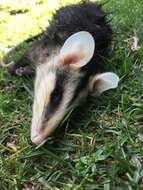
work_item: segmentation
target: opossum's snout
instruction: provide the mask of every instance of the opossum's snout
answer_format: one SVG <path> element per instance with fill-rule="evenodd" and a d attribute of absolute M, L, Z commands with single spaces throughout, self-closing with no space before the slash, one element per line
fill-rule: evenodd
<path fill-rule="evenodd" d="M 40 133 L 40 131 L 32 131 L 31 136 L 31 141 L 35 144 L 39 144 L 43 141 L 45 137 L 44 133 Z M 36 127 L 33 126 L 32 128 L 34 129 Z"/>
<path fill-rule="evenodd" d="M 73 106 L 75 101 L 79 99 L 88 94 L 89 90 L 94 90 L 100 93 L 111 88 L 117 87 L 118 82 L 118 78 L 115 74 L 111 73 L 106 73 L 95 76 L 88 79 L 84 85 L 80 82 L 85 80 L 85 73 L 80 72 L 80 68 L 88 63 L 92 57 L 94 53 L 94 48 L 95 46 L 93 37 L 87 32 L 78 32 L 67 39 L 60 51 L 55 57 L 46 63 L 39 66 L 37 70 L 35 85 L 35 94 L 33 108 L 33 114 L 31 130 L 31 139 L 33 143 L 38 144 L 42 142 L 46 137 L 50 135 L 59 124 L 62 119 L 69 109 Z"/>

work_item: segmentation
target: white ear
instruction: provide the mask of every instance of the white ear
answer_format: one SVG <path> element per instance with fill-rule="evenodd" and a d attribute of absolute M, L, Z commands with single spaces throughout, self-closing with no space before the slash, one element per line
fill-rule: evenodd
<path fill-rule="evenodd" d="M 106 72 L 106 73 L 99 74 L 93 78 L 93 80 L 91 82 L 91 89 L 94 90 L 99 94 L 105 91 L 110 89 L 117 88 L 119 80 L 119 77 L 114 73 L 110 72 Z"/>
<path fill-rule="evenodd" d="M 86 31 L 82 31 L 77 33 L 76 33 L 69 37 L 65 42 L 62 48 L 61 49 L 60 53 L 60 57 L 63 62 L 62 63 L 66 65 L 71 65 L 71 63 L 73 67 L 79 68 L 85 65 L 89 62 L 92 57 L 94 53 L 95 45 L 94 39 L 90 33 Z"/>

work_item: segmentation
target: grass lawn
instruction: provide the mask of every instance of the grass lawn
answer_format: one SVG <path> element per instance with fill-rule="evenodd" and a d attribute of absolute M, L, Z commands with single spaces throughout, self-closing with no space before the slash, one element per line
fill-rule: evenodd
<path fill-rule="evenodd" d="M 108 0 L 104 7 L 110 13 L 109 18 L 115 32 L 111 54 L 105 61 L 108 66 L 120 76 L 120 83 L 118 89 L 109 91 L 98 98 L 89 98 L 86 104 L 81 106 L 72 113 L 67 119 L 62 126 L 60 126 L 54 136 L 48 139 L 44 146 L 38 147 L 31 144 L 30 139 L 30 134 L 31 108 L 33 99 L 26 89 L 32 89 L 32 81 L 26 78 L 19 78 L 8 75 L 6 71 L 0 68 L 0 190 L 101 190 L 143 190 L 143 58 L 143 0 Z M 11 48 L 28 38 L 37 34 L 47 26 L 55 8 L 63 4 L 77 1 L 71 0 L 58 0 L 37 0 L 33 1 L 27 0 L 0 0 L 0 56 L 3 56 Z M 24 51 L 29 44 L 24 43 L 21 49 L 9 58 L 9 61 L 17 59 Z M 132 50 L 133 41 L 138 36 L 140 49 Z"/>

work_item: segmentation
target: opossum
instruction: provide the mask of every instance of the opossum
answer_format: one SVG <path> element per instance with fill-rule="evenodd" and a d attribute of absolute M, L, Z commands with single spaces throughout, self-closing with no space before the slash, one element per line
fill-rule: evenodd
<path fill-rule="evenodd" d="M 98 95 L 109 89 L 115 88 L 118 86 L 119 78 L 114 72 L 105 72 L 102 58 L 108 53 L 112 38 L 112 30 L 107 19 L 107 14 L 102 10 L 102 6 L 94 2 L 85 1 L 78 4 L 68 5 L 57 10 L 52 19 L 49 27 L 38 36 L 31 45 L 30 49 L 27 51 L 21 59 L 11 64 L 8 68 L 10 73 L 20 75 L 30 75 L 35 73 L 35 88 L 34 93 L 33 114 L 31 128 L 31 139 L 33 143 L 38 144 L 40 143 L 51 134 L 58 125 L 68 111 L 75 106 L 77 106 L 79 101 L 85 98 L 92 93 Z M 36 72 L 32 69 L 31 69 L 29 65 L 36 65 Z"/>

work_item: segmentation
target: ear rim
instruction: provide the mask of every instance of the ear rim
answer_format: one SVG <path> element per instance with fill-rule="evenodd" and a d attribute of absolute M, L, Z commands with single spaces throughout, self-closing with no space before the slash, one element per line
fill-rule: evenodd
<path fill-rule="evenodd" d="M 95 95 L 99 95 L 103 93 L 105 92 L 103 91 L 108 91 L 108 90 L 117 88 L 120 80 L 119 76 L 116 73 L 112 72 L 103 72 L 105 73 L 97 74 L 92 80 L 90 86 L 90 91 Z M 100 86 L 97 86 L 95 85 L 96 81 L 98 83 L 99 80 L 99 84 L 96 84 Z M 108 86 L 106 88 L 106 85 L 110 85 Z M 94 91 L 94 90 L 96 90 L 95 94 Z"/>
<path fill-rule="evenodd" d="M 77 62 L 75 63 L 70 64 L 68 65 L 78 69 L 84 66 L 89 63 L 89 62 L 92 58 L 94 54 L 95 50 L 95 41 L 91 33 L 87 31 L 80 31 L 75 33 L 68 38 L 67 38 L 62 47 L 60 51 L 60 56 L 61 60 L 64 60 L 64 57 L 69 55 L 71 54 L 75 54 L 77 56 L 78 52 L 77 54 L 76 49 L 80 44 L 80 46 L 82 45 L 84 50 L 85 51 L 83 51 L 85 55 L 83 59 L 79 60 L 78 64 Z M 73 49 L 75 46 L 76 48 L 74 49 Z M 68 49 L 69 51 L 69 52 L 67 51 Z M 76 46 L 77 45 L 78 45 L 77 47 Z M 72 49 L 72 45 L 73 47 Z M 71 48 L 71 51 L 70 49 Z"/>

